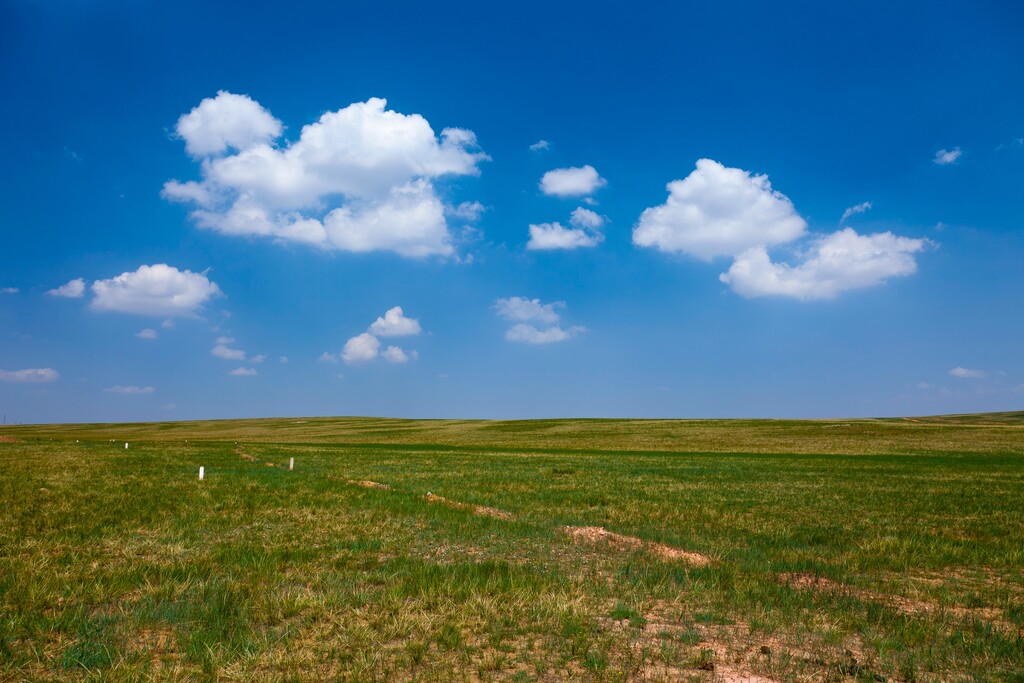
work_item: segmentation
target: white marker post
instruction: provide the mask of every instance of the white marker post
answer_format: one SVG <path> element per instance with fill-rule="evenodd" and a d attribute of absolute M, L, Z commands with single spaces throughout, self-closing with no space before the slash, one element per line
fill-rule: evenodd
<path fill-rule="evenodd" d="M 290 471 L 294 469 L 294 457 L 292 457 L 290 458 L 289 469 Z"/>
<path fill-rule="evenodd" d="M 128 442 L 125 442 L 124 446 L 126 450 L 130 447 L 129 446 Z"/>
<path fill-rule="evenodd" d="M 204 474 L 205 468 L 201 465 L 199 468 L 199 479 L 201 482 L 204 478 Z"/>

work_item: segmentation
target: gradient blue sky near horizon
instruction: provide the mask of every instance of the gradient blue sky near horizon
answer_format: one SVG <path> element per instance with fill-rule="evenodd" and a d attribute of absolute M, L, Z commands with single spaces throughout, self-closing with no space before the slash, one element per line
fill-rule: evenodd
<path fill-rule="evenodd" d="M 346 2 L 229 6 L 214 3 L 12 0 L 0 6 L 0 124 L 8 135 L 0 178 L 0 409 L 8 423 L 324 415 L 427 417 L 857 417 L 1021 409 L 1024 404 L 1024 7 L 1015 2 L 797 3 L 521 3 L 501 8 L 474 3 Z"/>

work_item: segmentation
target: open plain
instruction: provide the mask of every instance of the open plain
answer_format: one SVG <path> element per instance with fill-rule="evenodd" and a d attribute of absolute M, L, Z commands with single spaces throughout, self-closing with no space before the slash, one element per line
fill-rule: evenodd
<path fill-rule="evenodd" d="M 693 420 L 420 421 L 360 418 L 323 418 L 100 425 L 10 426 L 0 429 L 0 680 L 652 680 L 786 681 L 791 680 L 1024 680 L 1024 412 L 911 419 L 821 421 Z"/>

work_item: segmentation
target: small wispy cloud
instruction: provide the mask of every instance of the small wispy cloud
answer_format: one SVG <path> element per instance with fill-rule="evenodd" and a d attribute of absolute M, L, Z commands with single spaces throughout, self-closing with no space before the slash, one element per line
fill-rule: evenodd
<path fill-rule="evenodd" d="M 28 368 L 19 370 L 9 371 L 0 369 L 0 381 L 29 383 L 48 382 L 54 381 L 58 379 L 60 375 L 57 371 L 51 368 Z"/>
<path fill-rule="evenodd" d="M 151 394 L 156 391 L 154 387 L 150 386 L 141 387 L 129 385 L 130 386 L 116 385 L 103 390 L 103 392 L 126 395 L 138 395 Z"/>
<path fill-rule="evenodd" d="M 942 149 L 937 152 L 932 160 L 935 165 L 952 165 L 956 163 L 962 155 L 962 149 L 958 146 L 951 150 Z"/>
<path fill-rule="evenodd" d="M 19 293 L 19 289 L 15 287 L 4 287 L 0 289 L 0 294 L 9 294 L 11 295 Z"/>
<path fill-rule="evenodd" d="M 147 340 L 152 340 L 158 337 L 156 330 L 150 328 L 146 328 L 139 331 L 135 336 L 140 339 Z"/>
<path fill-rule="evenodd" d="M 258 374 L 256 370 L 252 368 L 239 367 L 227 373 L 231 376 L 254 376 Z"/>
<path fill-rule="evenodd" d="M 976 369 L 972 369 L 961 367 L 955 367 L 949 371 L 949 375 L 954 377 L 968 379 L 982 378 L 987 377 L 988 373 L 982 370 Z"/>
<path fill-rule="evenodd" d="M 863 214 L 872 208 L 872 202 L 867 201 L 850 207 L 845 210 L 840 221 L 842 223 L 852 216 L 858 214 Z"/>
<path fill-rule="evenodd" d="M 537 142 L 530 145 L 529 148 L 532 151 L 537 152 L 547 150 L 550 148 L 550 143 L 546 140 L 541 139 Z"/>

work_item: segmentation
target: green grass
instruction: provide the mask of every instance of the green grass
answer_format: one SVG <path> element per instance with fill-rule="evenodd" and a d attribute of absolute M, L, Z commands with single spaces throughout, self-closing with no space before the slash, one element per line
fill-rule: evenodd
<path fill-rule="evenodd" d="M 191 680 L 725 680 L 744 673 L 774 680 L 1021 680 L 1024 659 L 1024 413 L 897 420 L 823 421 L 708 421 L 564 420 L 512 422 L 304 419 L 117 425 L 18 426 L 0 433 L 0 680 L 132 679 Z M 601 527 L 639 541 L 573 542 L 564 527 Z M 698 566 L 664 555 L 654 543 L 706 555 L 711 564 Z M 360 480 L 387 484 L 389 489 L 358 486 Z"/>

